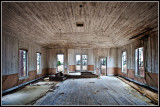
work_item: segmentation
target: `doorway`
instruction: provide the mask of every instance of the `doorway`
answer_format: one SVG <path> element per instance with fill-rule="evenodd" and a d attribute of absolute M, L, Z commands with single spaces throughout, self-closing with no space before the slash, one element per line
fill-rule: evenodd
<path fill-rule="evenodd" d="M 82 72 L 80 71 L 86 72 L 87 70 L 87 55 L 76 55 L 76 72 Z"/>
<path fill-rule="evenodd" d="M 57 54 L 57 72 L 64 72 L 64 54 Z"/>
<path fill-rule="evenodd" d="M 107 76 L 107 58 L 100 58 L 100 75 L 103 76 Z"/>

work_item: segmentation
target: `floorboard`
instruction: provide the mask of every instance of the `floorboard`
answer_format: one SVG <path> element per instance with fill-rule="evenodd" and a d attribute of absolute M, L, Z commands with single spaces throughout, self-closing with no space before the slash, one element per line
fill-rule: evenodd
<path fill-rule="evenodd" d="M 34 105 L 152 105 L 151 100 L 150 100 L 144 96 L 142 96 L 139 92 L 135 90 L 127 84 L 115 77 L 109 76 L 101 76 L 100 79 L 96 78 L 88 78 L 72 79 L 68 79 L 56 85 L 60 87 L 58 88 L 53 92 L 51 92 L 47 94 L 42 98 L 37 101 Z M 128 91 L 129 88 L 132 91 Z"/>

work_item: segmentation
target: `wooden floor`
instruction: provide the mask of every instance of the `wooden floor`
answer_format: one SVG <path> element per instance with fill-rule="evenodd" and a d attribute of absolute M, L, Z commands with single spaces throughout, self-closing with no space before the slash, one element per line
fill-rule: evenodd
<path fill-rule="evenodd" d="M 101 75 L 100 79 L 96 78 L 90 78 L 72 79 L 68 79 L 58 84 L 57 85 L 58 89 L 57 87 L 54 92 L 50 92 L 46 94 L 47 95 L 43 97 L 40 99 L 36 101 L 34 105 L 150 105 L 150 100 L 143 96 L 135 90 L 128 85 L 123 82 L 117 78 L 116 77 L 102 76 Z"/>

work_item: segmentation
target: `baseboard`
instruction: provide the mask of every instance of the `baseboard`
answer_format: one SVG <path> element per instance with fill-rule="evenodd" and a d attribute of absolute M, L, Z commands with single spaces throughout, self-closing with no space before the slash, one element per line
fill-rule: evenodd
<path fill-rule="evenodd" d="M 139 85 L 152 90 L 156 92 L 158 92 L 158 89 L 156 87 L 152 87 L 148 85 L 135 80 L 130 79 L 130 78 L 119 75 L 118 76 L 123 78 L 127 80 L 135 83 Z"/>

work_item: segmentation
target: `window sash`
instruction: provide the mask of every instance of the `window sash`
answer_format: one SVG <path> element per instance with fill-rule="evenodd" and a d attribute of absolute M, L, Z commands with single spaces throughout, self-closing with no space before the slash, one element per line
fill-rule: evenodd
<path fill-rule="evenodd" d="M 29 76 L 28 75 L 28 63 L 27 56 L 28 58 L 27 54 L 27 51 L 25 50 L 19 50 L 19 77 L 21 78 Z"/>
<path fill-rule="evenodd" d="M 123 51 L 122 54 L 122 71 L 123 73 L 127 73 L 127 56 L 126 51 Z"/>
<path fill-rule="evenodd" d="M 135 75 L 139 76 L 144 77 L 144 58 L 143 51 L 143 47 L 139 47 L 141 48 L 137 48 L 135 51 Z"/>
<path fill-rule="evenodd" d="M 41 53 L 37 53 L 37 74 L 41 74 L 42 73 L 41 70 Z"/>

